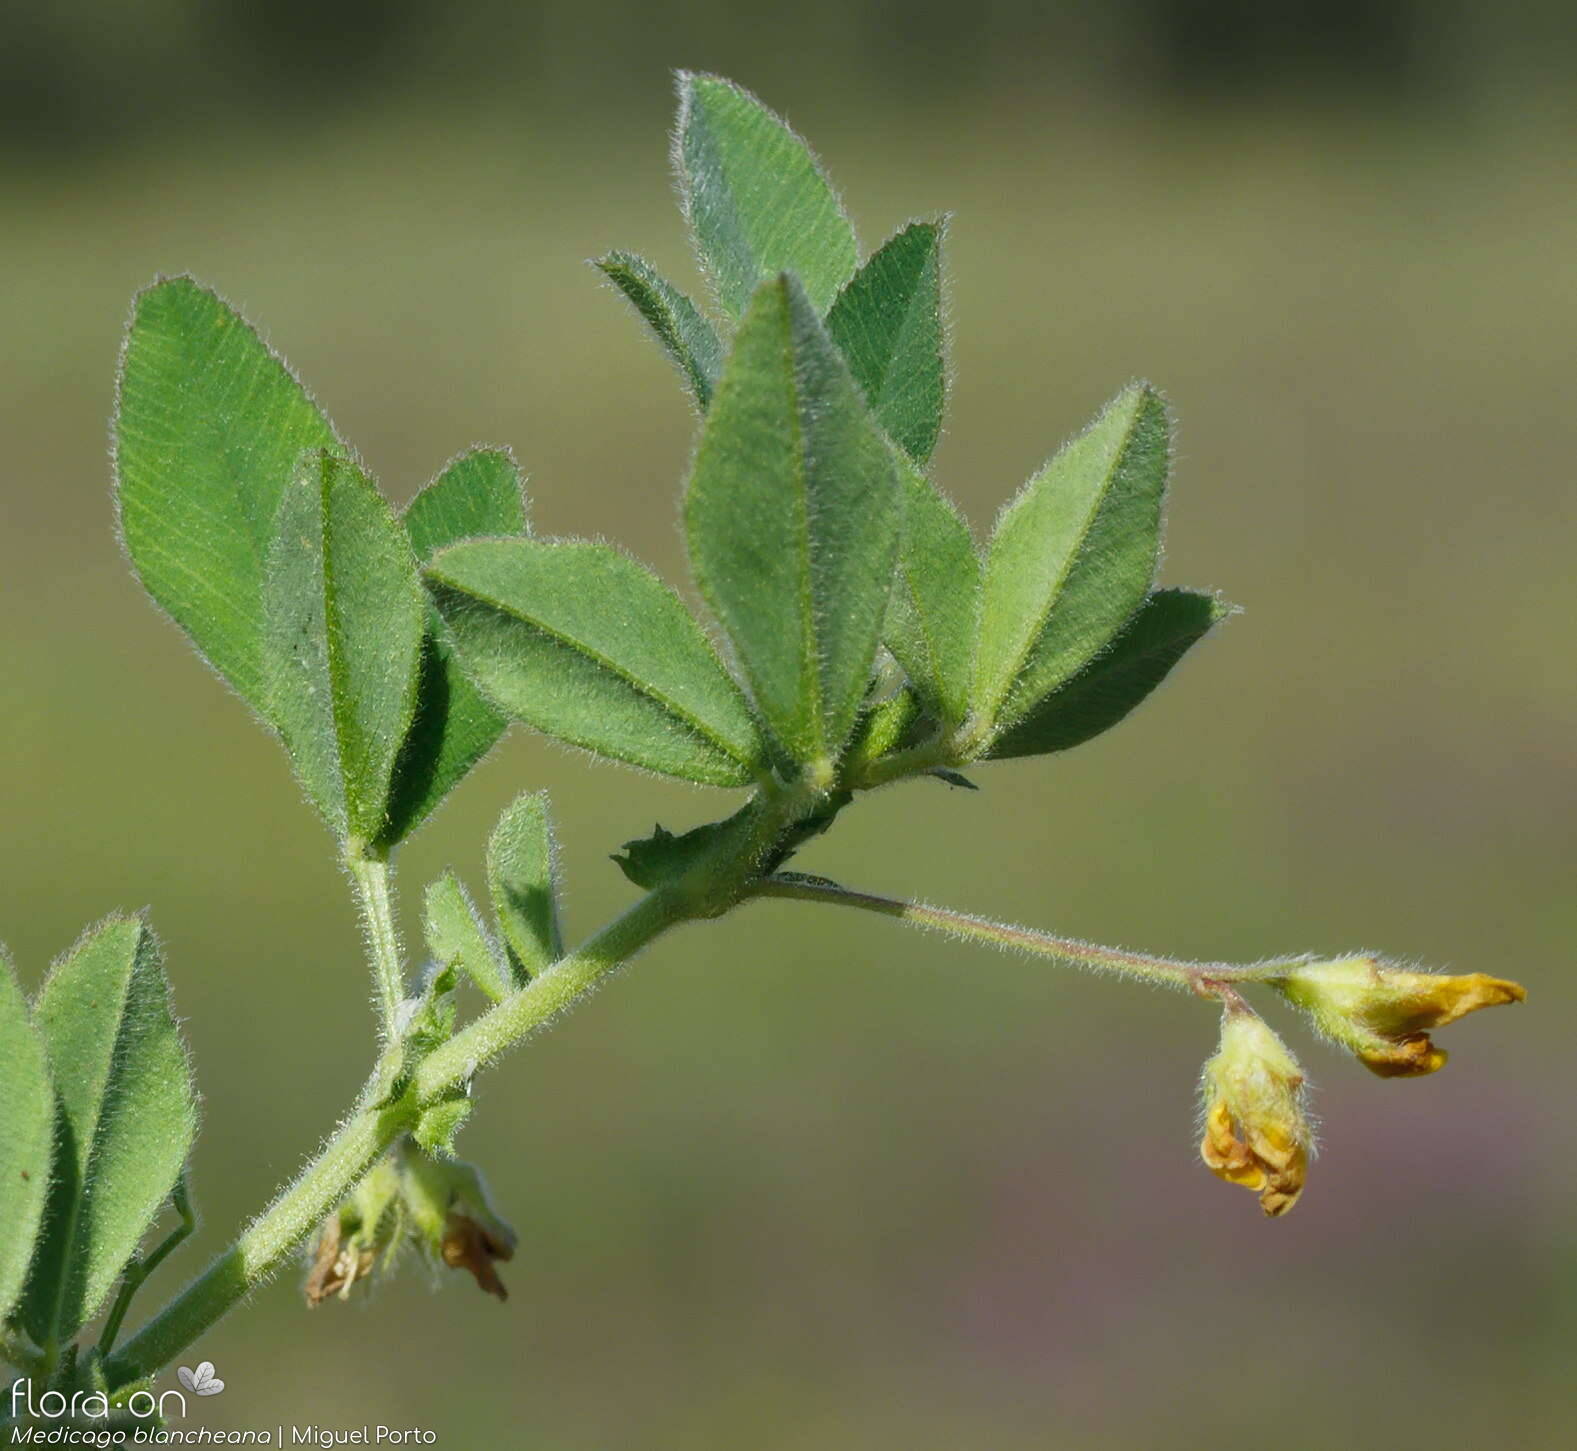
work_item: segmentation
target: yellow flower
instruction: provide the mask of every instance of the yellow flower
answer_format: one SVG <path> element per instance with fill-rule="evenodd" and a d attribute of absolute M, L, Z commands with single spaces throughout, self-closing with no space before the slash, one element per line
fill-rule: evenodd
<path fill-rule="evenodd" d="M 1522 1001 L 1527 994 L 1519 984 L 1480 973 L 1455 976 L 1398 969 L 1369 954 L 1345 959 L 1297 966 L 1275 984 L 1289 1000 L 1304 1008 L 1326 1034 L 1350 1048 L 1369 1069 L 1382 1077 L 1418 1076 L 1434 1072 L 1444 1065 L 1448 1054 L 1435 1046 L 1429 1034 L 1480 1008 Z"/>
<path fill-rule="evenodd" d="M 1276 1034 L 1248 1007 L 1230 1004 L 1223 1016 L 1220 1047 L 1204 1067 L 1204 1131 L 1200 1150 L 1204 1162 L 1219 1178 L 1258 1193 L 1264 1213 L 1275 1218 L 1290 1209 L 1303 1190 L 1312 1137 L 1303 1109 L 1303 1076 L 1299 1064 Z"/>

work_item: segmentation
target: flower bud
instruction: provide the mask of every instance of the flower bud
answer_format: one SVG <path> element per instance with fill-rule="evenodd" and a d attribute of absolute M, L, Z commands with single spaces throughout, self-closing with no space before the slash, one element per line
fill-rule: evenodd
<path fill-rule="evenodd" d="M 1299 965 L 1274 983 L 1290 1001 L 1305 1009 L 1324 1033 L 1351 1049 L 1370 1070 L 1381 1076 L 1419 1076 L 1437 1071 L 1446 1061 L 1447 1054 L 1433 1044 L 1430 1033 L 1480 1008 L 1525 1000 L 1526 992 L 1519 984 L 1480 973 L 1457 976 L 1402 970 L 1368 954 L 1344 959 Z"/>
<path fill-rule="evenodd" d="M 1249 1008 L 1233 1005 L 1224 1012 L 1219 1050 L 1205 1065 L 1203 1078 L 1204 1124 L 1201 1152 L 1205 1164 L 1221 1179 L 1257 1192 L 1264 1212 L 1273 1218 L 1290 1210 L 1302 1191 L 1311 1144 L 1310 1129 L 1303 1110 L 1303 1077 L 1300 1066 L 1278 1036 Z"/>

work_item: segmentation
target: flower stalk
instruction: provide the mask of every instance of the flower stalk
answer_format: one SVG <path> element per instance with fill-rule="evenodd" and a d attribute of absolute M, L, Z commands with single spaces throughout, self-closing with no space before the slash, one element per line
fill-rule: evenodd
<path fill-rule="evenodd" d="M 795 873 L 779 873 L 760 880 L 751 893 L 757 897 L 825 903 L 888 916 L 920 928 L 962 940 L 986 943 L 1001 950 L 1043 957 L 1094 972 L 1140 980 L 1219 999 L 1236 983 L 1279 981 L 1302 959 L 1283 959 L 1254 964 L 1188 961 L 1095 944 L 926 904 L 849 889 L 826 879 Z"/>

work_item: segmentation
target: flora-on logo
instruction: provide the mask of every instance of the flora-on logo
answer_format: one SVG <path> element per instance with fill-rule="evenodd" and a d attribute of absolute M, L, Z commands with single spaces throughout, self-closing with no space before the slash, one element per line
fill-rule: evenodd
<path fill-rule="evenodd" d="M 177 1374 L 181 1383 L 185 1388 L 199 1396 L 210 1396 L 220 1394 L 225 1388 L 225 1382 L 216 1377 L 213 1362 L 203 1361 L 198 1364 L 195 1371 L 185 1366 L 179 1366 Z"/>
<path fill-rule="evenodd" d="M 113 1408 L 105 1392 L 74 1390 L 69 1395 L 61 1390 L 47 1389 L 35 1396 L 31 1380 L 22 1376 L 10 1385 L 10 1419 L 19 1424 L 10 1439 L 12 1444 L 39 1441 L 33 1429 L 22 1424 L 27 1422 L 69 1420 L 106 1420 L 118 1407 L 138 1419 L 170 1416 L 172 1407 L 180 1417 L 187 1415 L 186 1397 L 180 1391 L 170 1390 L 157 1394 L 142 1387 L 128 1395 L 124 1403 Z M 44 1441 L 54 1442 L 60 1439 L 59 1431 L 52 1430 L 44 1434 Z M 214 1389 L 222 1388 L 222 1382 L 209 1381 Z M 124 1440 L 124 1432 L 116 1433 Z"/>

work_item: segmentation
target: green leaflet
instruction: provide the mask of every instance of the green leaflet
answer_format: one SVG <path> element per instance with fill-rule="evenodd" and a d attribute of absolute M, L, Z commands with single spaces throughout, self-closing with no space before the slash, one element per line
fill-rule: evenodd
<path fill-rule="evenodd" d="M 508 966 L 490 939 L 467 892 L 451 870 L 430 884 L 425 893 L 423 922 L 426 944 L 435 961 L 447 968 L 458 967 L 494 1002 L 510 995 L 524 981 L 513 978 Z"/>
<path fill-rule="evenodd" d="M 29 1009 L 4 950 L 0 947 L 0 1101 L 5 1125 L 0 1133 L 0 1324 L 4 1323 L 23 1290 L 49 1190 L 54 1128 L 54 1100 L 43 1043 L 30 1020 Z"/>
<path fill-rule="evenodd" d="M 627 251 L 614 251 L 594 264 L 614 283 L 644 319 L 675 363 L 680 367 L 702 412 L 708 406 L 722 362 L 723 346 L 713 326 L 689 297 L 664 280 L 646 260 Z"/>
<path fill-rule="evenodd" d="M 550 735 L 626 762 L 701 783 L 729 786 L 747 785 L 761 767 L 762 744 L 746 703 L 704 634 L 676 595 L 643 566 L 605 545 L 575 540 L 550 542 L 522 539 L 473 541 L 442 551 L 426 571 L 429 585 L 469 676 L 500 709 Z"/>
<path fill-rule="evenodd" d="M 691 563 L 700 587 L 732 641 L 761 713 L 789 758 L 802 763 L 830 761 L 844 746 L 863 698 L 891 585 L 904 503 L 890 446 L 872 422 L 858 389 L 796 279 L 785 276 L 761 285 L 740 327 L 704 426 L 685 502 Z"/>
<path fill-rule="evenodd" d="M 337 445 L 332 427 L 288 369 L 232 308 L 187 277 L 156 282 L 137 296 L 121 359 L 116 414 L 114 459 L 121 532 L 131 560 L 150 595 L 184 629 L 214 668 L 266 719 L 268 712 L 262 653 L 264 563 L 280 498 L 304 449 Z"/>
<path fill-rule="evenodd" d="M 1138 383 L 1121 393 L 1085 431 L 1070 442 L 1027 484 L 999 518 L 986 565 L 974 709 L 986 721 L 1009 727 L 1096 655 L 1109 642 L 1150 591 L 1158 555 L 1162 505 L 1169 468 L 1169 420 L 1160 394 Z"/>
<path fill-rule="evenodd" d="M 981 593 L 981 568 L 970 529 L 953 504 L 908 460 L 900 464 L 905 493 L 903 538 L 882 637 L 927 705 L 948 728 L 959 726 L 969 713 Z"/>
<path fill-rule="evenodd" d="M 731 318 L 741 315 L 760 281 L 784 270 L 797 274 L 817 312 L 824 312 L 858 265 L 856 237 L 838 199 L 806 144 L 747 91 L 720 77 L 679 72 L 680 104 L 674 155 L 684 209 L 699 258 L 713 282 L 720 305 Z"/>
<path fill-rule="evenodd" d="M 412 1134 L 419 1147 L 431 1156 L 448 1159 L 455 1155 L 454 1143 L 460 1129 L 471 1115 L 474 1103 L 469 1099 L 459 1095 L 442 1099 L 422 1110 Z"/>
<path fill-rule="evenodd" d="M 172 1015 L 157 942 L 142 919 L 117 916 L 92 929 L 51 970 L 34 1007 L 34 1023 L 46 1047 L 57 1112 L 55 1166 L 43 1232 L 24 1300 L 23 1323 L 36 1342 L 66 1341 L 97 1311 L 177 1180 L 195 1135 L 197 1118 L 188 1062 Z"/>
<path fill-rule="evenodd" d="M 519 796 L 501 816 L 489 838 L 486 857 L 488 884 L 496 920 L 509 951 L 517 982 L 523 982 L 540 973 L 563 954 L 557 904 L 555 848 L 546 793 L 529 793 Z"/>
<path fill-rule="evenodd" d="M 466 678 L 443 635 L 438 614 L 429 603 L 414 719 L 395 766 L 384 844 L 391 845 L 410 834 L 499 739 L 508 725 Z M 460 455 L 410 501 L 402 518 L 416 557 L 424 563 L 443 547 L 470 537 L 526 535 L 528 528 L 521 474 L 510 452 L 499 449 L 472 449 Z"/>
<path fill-rule="evenodd" d="M 993 760 L 1049 753 L 1077 746 L 1119 723 L 1161 683 L 1186 652 L 1216 624 L 1232 612 L 1232 607 L 1209 595 L 1172 588 L 1152 593 L 1110 646 L 992 743 L 985 756 Z"/>
<path fill-rule="evenodd" d="M 918 729 L 926 732 L 934 728 L 926 714 L 921 700 L 911 683 L 904 682 L 893 694 L 868 706 L 862 711 L 850 748 L 851 758 L 872 761 L 901 748 L 906 737 Z"/>
<path fill-rule="evenodd" d="M 303 787 L 337 835 L 351 843 L 376 841 L 384 828 L 395 761 L 412 721 L 427 608 L 408 539 L 380 493 L 355 464 L 320 451 L 306 454 L 281 503 L 267 567 L 264 594 L 270 713 L 286 744 Z"/>
<path fill-rule="evenodd" d="M 827 330 L 843 354 L 880 425 L 913 458 L 922 465 L 932 454 L 939 437 L 945 400 L 944 335 L 941 307 L 940 258 L 943 224 L 922 222 L 908 225 L 876 251 L 838 295 L 826 317 Z"/>
<path fill-rule="evenodd" d="M 523 478 L 511 451 L 500 448 L 473 448 L 458 455 L 409 502 L 402 518 L 416 556 L 425 562 L 438 550 L 468 538 L 525 535 L 528 531 Z"/>

